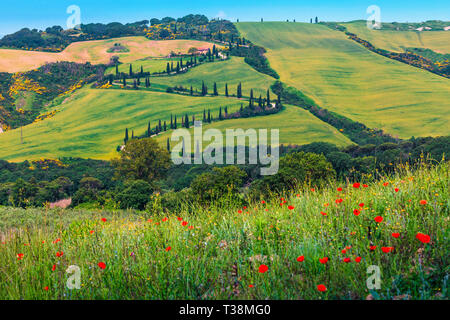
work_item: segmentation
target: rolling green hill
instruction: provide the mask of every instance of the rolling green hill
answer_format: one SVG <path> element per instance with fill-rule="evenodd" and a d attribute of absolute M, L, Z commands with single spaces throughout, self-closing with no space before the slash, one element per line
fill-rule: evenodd
<path fill-rule="evenodd" d="M 164 77 L 152 78 L 152 82 L 160 84 L 172 86 L 179 85 L 188 88 L 192 85 L 194 89 L 201 90 L 203 80 L 211 93 L 215 81 L 218 87 L 219 95 L 225 95 L 225 86 L 228 82 L 229 92 L 230 95 L 236 94 L 237 85 L 242 82 L 242 87 L 243 95 L 248 97 L 253 88 L 255 97 L 259 97 L 260 93 L 265 98 L 266 92 L 275 81 L 272 77 L 263 74 L 256 71 L 244 62 L 244 58 L 232 57 L 228 60 L 204 64 L 192 69 L 188 72 L 174 77 Z"/>
<path fill-rule="evenodd" d="M 403 52 L 405 48 L 427 48 L 439 53 L 450 53 L 450 31 L 425 31 L 421 32 L 415 31 L 407 31 L 377 30 L 371 30 L 367 28 L 365 21 L 353 21 L 355 22 L 341 23 L 339 24 L 346 27 L 349 32 L 356 34 L 361 38 L 370 42 L 376 47 L 390 51 Z"/>
<path fill-rule="evenodd" d="M 203 125 L 203 132 L 209 129 L 220 129 L 225 135 L 226 129 L 241 129 L 245 130 L 250 129 L 279 129 L 279 138 L 280 144 L 288 145 L 289 144 L 296 144 L 300 145 L 315 142 L 327 142 L 335 144 L 340 147 L 352 144 L 353 143 L 336 129 L 318 119 L 308 112 L 296 106 L 286 105 L 284 110 L 277 114 L 265 116 L 261 116 L 250 118 L 232 119 Z M 157 139 L 161 144 L 165 143 L 167 138 L 170 138 L 171 132 L 160 135 Z M 192 152 L 194 149 L 194 144 L 192 141 Z M 210 143 L 204 143 L 203 147 L 205 147 Z M 193 129 L 190 129 L 190 130 L 193 135 Z M 268 140 L 270 141 L 270 131 Z"/>
<path fill-rule="evenodd" d="M 237 111 L 243 101 L 232 98 L 218 97 L 194 97 L 146 91 L 118 90 L 104 90 L 84 88 L 68 98 L 66 102 L 55 108 L 61 110 L 52 118 L 23 127 L 23 144 L 21 144 L 21 130 L 17 129 L 0 134 L 0 159 L 15 161 L 31 160 L 42 158 L 75 157 L 102 159 L 108 159 L 117 156 L 116 147 L 123 142 L 125 128 L 132 129 L 137 136 L 145 133 L 149 120 L 154 127 L 159 119 L 170 122 L 170 114 L 181 116 L 185 114 L 194 115 L 200 120 L 204 109 L 211 109 L 212 115 L 217 116 L 219 107 L 227 106 L 230 112 Z M 331 127 L 300 109 L 292 109 L 276 115 L 251 119 L 231 120 L 244 128 L 261 126 L 281 129 L 282 142 L 299 144 L 325 140 L 340 145 L 345 145 L 351 143 L 345 137 Z M 226 122 L 221 122 L 219 126 L 224 126 Z M 179 125 L 182 120 L 178 118 Z"/>
<path fill-rule="evenodd" d="M 450 85 L 449 80 L 430 73 L 378 55 L 347 39 L 344 33 L 332 30 L 323 25 L 279 22 L 265 22 L 263 23 L 238 23 L 237 26 L 242 35 L 256 44 L 264 46 L 268 50 L 267 55 L 272 67 L 279 73 L 282 81 L 302 91 L 311 97 L 321 106 L 373 128 L 378 128 L 403 138 L 414 136 L 432 136 L 449 134 Z"/>

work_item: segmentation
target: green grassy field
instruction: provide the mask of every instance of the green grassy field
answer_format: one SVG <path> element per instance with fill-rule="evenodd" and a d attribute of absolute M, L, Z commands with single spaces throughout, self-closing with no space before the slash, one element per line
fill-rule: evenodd
<path fill-rule="evenodd" d="M 244 58 L 232 57 L 225 61 L 220 61 L 213 63 L 209 63 L 193 68 L 189 72 L 173 77 L 152 78 L 152 82 L 171 86 L 180 85 L 188 88 L 192 85 L 194 89 L 201 90 L 203 80 L 206 84 L 210 93 L 212 93 L 214 82 L 217 83 L 219 94 L 224 96 L 225 92 L 225 84 L 228 83 L 229 95 L 236 95 L 237 85 L 242 82 L 242 87 L 243 95 L 248 97 L 253 88 L 255 97 L 259 97 L 260 93 L 263 97 L 266 97 L 266 90 L 275 82 L 274 78 L 267 76 L 256 71 L 244 62 Z M 276 97 L 272 93 L 272 98 Z"/>
<path fill-rule="evenodd" d="M 448 163 L 437 167 L 413 172 L 406 170 L 378 181 L 360 181 L 368 184 L 368 188 L 357 188 L 341 183 L 332 183 L 319 190 L 293 190 L 283 199 L 276 197 L 264 199 L 265 203 L 252 203 L 244 208 L 222 208 L 214 206 L 208 209 L 186 206 L 186 211 L 154 215 L 144 212 L 86 211 L 0 208 L 0 283 L 0 299 L 62 300 L 93 299 L 155 299 L 232 300 L 315 299 L 364 300 L 371 294 L 372 299 L 403 300 L 448 299 L 448 187 Z M 69 276 L 66 271 L 70 265 L 78 266 L 81 271 L 79 289 L 71 290 L 65 285 Z M 381 273 L 379 290 L 369 290 L 367 284 L 374 273 L 368 270 L 368 266 L 379 266 Z M 354 209 L 359 209 L 360 215 L 354 215 Z M 342 203 L 336 204 L 336 199 L 343 199 Z M 160 203 L 154 197 L 155 207 Z"/>
<path fill-rule="evenodd" d="M 448 80 L 433 74 L 375 54 L 347 38 L 344 33 L 332 30 L 325 26 L 312 24 L 277 22 L 266 22 L 262 23 L 238 23 L 237 27 L 244 36 L 256 44 L 264 46 L 268 51 L 267 55 L 271 65 L 280 75 L 282 81 L 302 91 L 323 107 L 365 124 L 370 127 L 383 129 L 389 133 L 399 137 L 448 135 L 450 131 L 449 123 L 450 117 L 448 111 L 450 107 L 450 85 Z"/>
<path fill-rule="evenodd" d="M 180 58 L 145 58 L 119 65 L 119 72 L 129 73 L 130 63 L 133 67 L 133 72 L 137 73 L 140 72 L 142 66 L 144 72 L 149 72 L 153 73 L 158 72 L 166 72 L 167 62 L 171 63 L 173 62 L 176 67 L 177 62 L 180 62 Z M 115 66 L 106 70 L 105 74 L 115 74 L 116 70 Z M 184 63 L 188 60 L 184 59 Z"/>
<path fill-rule="evenodd" d="M 279 129 L 279 139 L 280 143 L 285 145 L 292 144 L 296 144 L 300 145 L 315 142 L 329 142 L 341 147 L 353 144 L 350 140 L 333 127 L 321 121 L 308 112 L 298 107 L 294 106 L 286 105 L 284 110 L 276 114 L 249 118 L 227 120 L 203 125 L 203 132 L 209 129 L 220 129 L 224 134 L 224 138 L 227 129 L 253 129 L 257 130 L 262 129 Z M 172 133 L 168 132 L 161 135 L 156 139 L 163 145 Z M 194 140 L 192 142 L 191 151 L 195 150 Z M 204 143 L 202 148 L 204 148 L 210 143 Z M 270 143 L 270 130 L 267 137 Z M 192 135 L 194 129 L 190 129 Z"/>
<path fill-rule="evenodd" d="M 341 23 L 340 24 L 346 27 L 349 32 L 357 34 L 361 38 L 370 42 L 376 47 L 387 50 L 398 52 L 404 52 L 406 48 L 427 48 L 439 53 L 450 53 L 450 31 L 425 31 L 421 32 L 415 31 L 406 31 L 376 30 L 371 30 L 367 28 L 366 22 L 356 21 L 355 22 Z"/>
<path fill-rule="evenodd" d="M 196 115 L 196 119 L 202 119 L 203 109 L 211 110 L 213 116 L 217 117 L 219 108 L 227 106 L 230 113 L 238 111 L 242 103 L 247 103 L 234 98 L 216 97 L 194 97 L 146 91 L 118 90 L 101 90 L 85 88 L 77 92 L 64 103 L 55 109 L 62 110 L 52 118 L 23 127 L 23 144 L 21 144 L 21 129 L 9 131 L 0 135 L 0 158 L 12 161 L 22 161 L 42 158 L 77 157 L 100 159 L 109 159 L 118 155 L 114 149 L 123 142 L 125 127 L 134 131 L 136 135 L 144 134 L 149 120 L 153 128 L 159 119 L 164 120 L 169 124 L 171 114 L 177 115 L 179 125 L 183 114 Z M 280 128 L 283 141 L 295 144 L 326 140 L 342 146 L 350 143 L 345 137 L 326 124 L 303 111 L 292 108 L 291 111 L 274 116 L 273 121 L 268 117 L 238 121 L 238 123 L 276 128 Z M 300 132 L 294 134 L 295 128 Z M 297 116 L 292 118 L 292 113 Z M 224 123 L 220 125 L 229 125 Z"/>

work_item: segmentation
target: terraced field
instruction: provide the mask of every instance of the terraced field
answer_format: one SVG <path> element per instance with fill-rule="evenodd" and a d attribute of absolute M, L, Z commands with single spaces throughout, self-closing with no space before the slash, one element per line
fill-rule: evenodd
<path fill-rule="evenodd" d="M 263 23 L 238 23 L 237 27 L 246 38 L 257 44 L 264 46 L 268 51 L 267 55 L 272 66 L 280 75 L 282 81 L 302 91 L 314 99 L 322 106 L 373 128 L 380 128 L 399 137 L 448 135 L 450 131 L 449 123 L 450 119 L 450 80 L 378 55 L 369 51 L 360 45 L 348 39 L 344 33 L 331 30 L 325 26 L 312 24 L 277 22 L 265 22 Z"/>
<path fill-rule="evenodd" d="M 415 31 L 406 31 L 376 30 L 367 29 L 366 22 L 356 21 L 355 22 L 341 23 L 340 24 L 346 27 L 349 32 L 357 34 L 361 38 L 370 42 L 375 46 L 382 49 L 398 52 L 404 52 L 404 48 L 427 48 L 442 54 L 450 53 L 450 31 L 425 31 L 421 32 Z"/>
<path fill-rule="evenodd" d="M 187 53 L 190 47 L 203 48 L 212 48 L 214 44 L 206 42 L 191 40 L 181 40 L 151 41 L 144 37 L 125 37 L 105 40 L 88 41 L 73 43 L 60 53 L 51 53 L 20 50 L 0 49 L 0 72 L 19 72 L 28 71 L 39 67 L 48 62 L 64 61 L 79 62 L 79 63 L 90 62 L 93 64 L 108 63 L 111 57 L 115 55 L 120 57 L 120 62 L 127 63 L 148 57 L 165 57 L 173 51 L 177 53 Z M 117 53 L 110 53 L 106 52 L 117 42 L 129 49 L 129 52 Z"/>

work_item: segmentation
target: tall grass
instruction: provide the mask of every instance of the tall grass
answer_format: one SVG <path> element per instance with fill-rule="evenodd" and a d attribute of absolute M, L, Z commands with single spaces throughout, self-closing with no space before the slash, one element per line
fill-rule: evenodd
<path fill-rule="evenodd" d="M 56 211 L 41 209 L 22 210 L 6 208 L 0 209 L 1 225 L 3 238 L 0 247 L 0 299 L 316 299 L 448 299 L 446 285 L 448 277 L 448 236 L 449 202 L 448 198 L 449 164 L 443 163 L 433 167 L 423 166 L 413 173 L 407 166 L 381 181 L 373 182 L 362 181 L 359 188 L 336 183 L 319 190 L 297 190 L 283 199 L 276 197 L 251 205 L 247 208 L 211 209 L 194 208 L 169 215 L 149 215 L 144 212 Z M 367 266 L 378 265 L 381 270 L 381 290 L 369 290 L 366 284 Z M 65 286 L 69 275 L 65 271 L 72 264 L 81 268 L 81 289 L 70 290 Z M 418 232 L 430 235 L 430 243 L 423 243 L 416 238 Z M 319 284 L 326 285 L 327 291 L 321 292 L 316 289 Z M 259 272 L 260 265 L 267 265 L 268 271 L 264 273 Z M 384 253 L 381 247 L 394 247 L 392 252 Z M 327 264 L 320 263 L 319 258 L 329 257 Z M 384 220 L 378 224 L 374 219 L 379 215 Z M 359 209 L 362 213 L 356 217 L 354 209 Z M 304 262 L 296 261 L 299 256 L 304 256 Z M 106 269 L 98 267 L 100 262 L 105 263 Z M 400 233 L 398 238 L 393 238 L 392 233 Z M 345 263 L 343 258 L 350 258 L 351 262 Z M 63 252 L 63 256 L 57 257 L 56 252 Z M 356 257 L 361 257 L 361 262 L 355 262 Z M 372 252 L 370 246 L 377 246 Z"/>

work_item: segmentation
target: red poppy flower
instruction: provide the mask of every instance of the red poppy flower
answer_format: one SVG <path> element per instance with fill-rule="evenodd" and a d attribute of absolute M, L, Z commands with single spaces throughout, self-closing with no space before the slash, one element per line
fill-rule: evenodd
<path fill-rule="evenodd" d="M 182 221 L 183 219 L 181 217 L 177 217 L 178 221 Z"/>
<path fill-rule="evenodd" d="M 43 289 L 43 290 L 48 291 L 49 289 L 48 285 L 47 287 L 46 285 Z"/>
<path fill-rule="evenodd" d="M 346 254 L 347 250 L 345 249 L 344 248 L 341 252 L 343 253 L 341 254 Z"/>
<path fill-rule="evenodd" d="M 355 257 L 355 262 L 358 263 L 360 263 L 362 259 L 361 257 L 357 257 L 356 259 Z"/>
<path fill-rule="evenodd" d="M 311 192 L 315 192 L 315 189 L 313 188 L 311 188 Z"/>
<path fill-rule="evenodd" d="M 321 292 L 323 292 L 327 291 L 327 289 L 325 285 L 321 284 L 317 286 L 317 290 Z"/>
<path fill-rule="evenodd" d="M 364 203 L 360 203 L 359 206 L 360 207 L 362 208 L 366 205 Z"/>
<path fill-rule="evenodd" d="M 52 271 L 55 271 L 56 269 L 56 265 L 53 265 L 52 267 Z"/>
<path fill-rule="evenodd" d="M 400 191 L 398 190 L 400 189 L 396 188 L 393 190 L 397 193 Z"/>
<path fill-rule="evenodd" d="M 238 213 L 241 214 L 242 214 L 243 211 L 242 210 L 238 210 Z"/>
<path fill-rule="evenodd" d="M 188 229 L 190 230 L 194 229 L 194 226 L 189 226 Z"/>
<path fill-rule="evenodd" d="M 168 253 L 171 249 L 172 249 L 170 246 L 165 249 Z"/>
<path fill-rule="evenodd" d="M 342 192 L 344 190 L 340 187 L 338 188 L 337 189 L 338 192 Z"/>
<path fill-rule="evenodd" d="M 431 237 L 428 235 L 421 233 L 417 233 L 416 238 L 421 242 L 425 244 L 430 242 L 431 241 Z"/>
<path fill-rule="evenodd" d="M 394 249 L 394 247 L 383 247 L 381 248 L 382 252 L 387 253 L 392 252 Z"/>
<path fill-rule="evenodd" d="M 379 216 L 376 216 L 378 217 L 374 217 L 376 218 L 374 219 L 377 223 L 381 223 L 383 221 L 383 217 Z"/>
<path fill-rule="evenodd" d="M 347 257 L 346 258 L 345 257 L 343 261 L 346 263 L 350 263 L 351 261 L 351 259 Z"/>
<path fill-rule="evenodd" d="M 184 221 L 182 222 L 182 226 L 187 226 L 188 224 L 188 222 Z"/>
<path fill-rule="evenodd" d="M 343 199 L 339 198 L 341 199 L 337 199 L 336 202 L 335 200 L 336 204 L 339 204 L 343 202 Z"/>
<path fill-rule="evenodd" d="M 305 258 L 304 256 L 299 256 L 297 259 L 298 262 L 303 262 Z"/>
<path fill-rule="evenodd" d="M 62 252 L 57 252 L 56 255 L 56 257 L 60 257 L 63 256 L 64 253 L 61 251 Z"/>
<path fill-rule="evenodd" d="M 24 256 L 24 254 L 22 253 L 20 253 L 15 256 L 17 256 L 17 260 L 22 260 Z"/>
<path fill-rule="evenodd" d="M 255 286 L 251 284 L 250 283 L 249 288 L 253 288 Z"/>
<path fill-rule="evenodd" d="M 395 238 L 399 238 L 400 237 L 400 233 L 392 233 L 392 237 Z"/>
<path fill-rule="evenodd" d="M 263 200 L 260 202 L 263 204 L 265 204 L 265 201 Z"/>
<path fill-rule="evenodd" d="M 376 247 L 377 246 L 370 246 L 369 250 L 370 248 L 370 251 L 375 251 Z"/>
<path fill-rule="evenodd" d="M 359 216 L 361 214 L 360 210 L 356 209 L 355 209 L 353 213 L 354 213 L 355 216 Z"/>
<path fill-rule="evenodd" d="M 259 268 L 258 272 L 261 273 L 266 273 L 268 270 L 268 266 L 263 264 L 264 265 L 260 265 Z"/>
<path fill-rule="evenodd" d="M 353 186 L 353 188 L 360 188 L 360 183 L 354 183 Z"/>
<path fill-rule="evenodd" d="M 420 200 L 420 204 L 422 205 L 426 205 L 427 204 L 427 200 Z"/>
<path fill-rule="evenodd" d="M 168 218 L 166 217 L 162 219 L 162 222 L 167 222 L 168 220 Z"/>
<path fill-rule="evenodd" d="M 323 257 L 325 258 L 319 258 L 320 263 L 325 264 L 328 262 L 329 258 L 327 257 Z"/>
<path fill-rule="evenodd" d="M 320 213 L 324 216 L 327 216 L 327 213 L 323 212 Z"/>
<path fill-rule="evenodd" d="M 383 183 L 383 187 L 384 185 L 385 187 L 389 185 L 389 184 L 390 183 L 387 182 Z"/>
<path fill-rule="evenodd" d="M 369 186 L 367 184 L 363 184 L 363 188 L 368 188 Z"/>
<path fill-rule="evenodd" d="M 93 234 L 94 232 L 94 230 L 92 230 L 91 229 L 90 234 Z"/>
<path fill-rule="evenodd" d="M 294 208 L 294 206 L 288 206 L 289 211 L 290 210 L 293 210 Z"/>
<path fill-rule="evenodd" d="M 102 218 L 101 220 L 102 222 L 106 222 L 108 220 L 106 218 Z"/>
<path fill-rule="evenodd" d="M 103 270 L 106 268 L 106 264 L 103 262 L 99 262 L 98 265 L 99 268 Z"/>
<path fill-rule="evenodd" d="M 248 208 L 245 206 L 242 208 L 245 210 Z"/>

